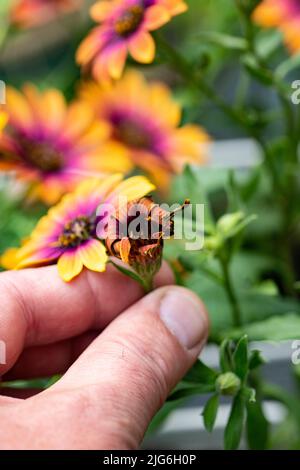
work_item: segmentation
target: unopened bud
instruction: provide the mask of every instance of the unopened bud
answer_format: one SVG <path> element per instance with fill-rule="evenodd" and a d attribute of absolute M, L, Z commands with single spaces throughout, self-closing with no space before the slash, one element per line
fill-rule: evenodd
<path fill-rule="evenodd" d="M 222 374 L 217 378 L 216 383 L 216 389 L 223 395 L 229 395 L 231 396 L 236 394 L 239 390 L 241 385 L 241 381 L 238 376 L 237 376 L 232 372 L 228 372 L 223 374 Z"/>

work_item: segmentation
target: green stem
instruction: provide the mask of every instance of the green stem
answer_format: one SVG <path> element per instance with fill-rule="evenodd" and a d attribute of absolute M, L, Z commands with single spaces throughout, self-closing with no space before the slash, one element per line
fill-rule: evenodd
<path fill-rule="evenodd" d="M 220 263 L 222 268 L 224 279 L 224 287 L 230 303 L 232 312 L 233 324 L 236 327 L 240 327 L 242 324 L 242 317 L 240 308 L 239 303 L 230 274 L 229 265 L 228 261 L 220 258 Z"/>
<path fill-rule="evenodd" d="M 214 89 L 203 79 L 199 73 L 192 69 L 191 65 L 172 45 L 168 43 L 162 35 L 156 33 L 156 41 L 168 56 L 171 65 L 179 74 L 195 91 L 208 98 L 234 122 L 239 124 L 242 128 L 246 128 L 253 137 L 253 132 L 251 128 L 251 124 L 246 114 L 242 110 L 238 110 L 228 105 L 222 98 L 222 97 L 215 93 Z"/>

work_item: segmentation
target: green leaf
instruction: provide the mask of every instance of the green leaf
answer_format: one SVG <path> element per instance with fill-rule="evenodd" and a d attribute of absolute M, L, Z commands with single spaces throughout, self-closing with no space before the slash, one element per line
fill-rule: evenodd
<path fill-rule="evenodd" d="M 300 306 L 298 302 L 287 297 L 283 298 L 278 296 L 270 296 L 255 293 L 249 288 L 256 277 L 263 270 L 263 266 L 258 266 L 252 271 L 250 258 L 249 260 L 249 272 L 247 272 L 247 262 L 248 256 L 244 261 L 235 265 L 235 258 L 231 267 L 233 282 L 236 287 L 237 296 L 239 300 L 241 310 L 243 314 L 243 320 L 245 324 L 262 321 L 269 317 L 276 316 L 284 316 L 291 312 L 300 313 Z M 226 293 L 222 285 L 216 281 L 204 271 L 196 270 L 183 280 L 183 284 L 197 293 L 204 301 L 210 314 L 211 326 L 211 338 L 219 343 L 225 338 L 229 337 L 237 340 L 244 334 L 248 334 L 246 329 L 236 331 L 232 329 L 232 314 Z M 266 262 L 264 266 L 269 266 Z"/>
<path fill-rule="evenodd" d="M 234 213 L 226 214 L 219 219 L 217 223 L 217 229 L 223 234 L 229 236 L 231 233 L 240 222 L 244 219 L 244 216 L 243 212 L 236 212 Z"/>
<path fill-rule="evenodd" d="M 247 41 L 243 38 L 216 32 L 209 32 L 211 31 L 206 32 L 200 32 L 199 36 L 202 41 L 208 42 L 226 49 L 241 51 L 245 51 L 247 48 Z"/>
<path fill-rule="evenodd" d="M 247 404 L 247 416 L 246 421 L 247 439 L 248 445 L 251 450 L 263 450 L 267 448 L 269 432 L 269 424 L 263 412 L 262 406 L 261 402 L 257 400 L 256 402 L 252 402 Z"/>
<path fill-rule="evenodd" d="M 170 394 L 168 398 L 168 402 L 177 401 L 185 399 L 192 396 L 195 396 L 203 394 L 207 394 L 215 391 L 215 386 L 212 384 L 201 384 L 197 385 L 193 384 L 187 384 L 187 385 L 183 383 Z"/>
<path fill-rule="evenodd" d="M 261 66 L 258 62 L 255 56 L 251 54 L 248 54 L 243 57 L 243 63 L 248 72 L 257 80 L 267 86 L 269 86 L 273 85 L 273 77 L 270 71 L 262 67 Z"/>
<path fill-rule="evenodd" d="M 238 338 L 242 333 L 247 334 L 250 341 L 261 341 L 265 340 L 274 341 L 280 341 L 294 339 L 298 339 L 300 336 L 300 315 L 293 313 L 272 317 L 266 320 L 252 323 L 244 326 L 240 329 L 234 329 L 230 331 L 224 332 L 224 335 L 234 338 Z"/>
<path fill-rule="evenodd" d="M 233 401 L 230 416 L 227 424 L 225 429 L 224 438 L 224 444 L 225 450 L 234 450 L 238 448 L 241 440 L 243 430 L 245 414 L 245 400 L 242 391 L 233 399 Z"/>
<path fill-rule="evenodd" d="M 286 60 L 280 63 L 275 72 L 277 78 L 280 80 L 284 79 L 289 73 L 296 69 L 298 69 L 299 71 L 300 65 L 300 54 L 296 54 L 291 56 Z"/>
<path fill-rule="evenodd" d="M 249 363 L 249 370 L 252 370 L 257 368 L 265 364 L 265 360 L 264 359 L 261 355 L 261 352 L 258 350 L 254 350 L 250 352 Z"/>
<path fill-rule="evenodd" d="M 234 359 L 235 371 L 236 375 L 243 381 L 244 381 L 247 375 L 248 371 L 248 339 L 247 335 L 244 335 L 239 341 L 235 350 L 233 358 Z"/>
<path fill-rule="evenodd" d="M 217 415 L 219 404 L 219 395 L 215 394 L 208 400 L 206 404 L 202 414 L 205 428 L 208 432 L 212 432 L 214 427 Z"/>
<path fill-rule="evenodd" d="M 277 30 L 264 30 L 257 34 L 256 39 L 256 48 L 258 53 L 261 58 L 267 59 L 274 53 L 278 51 L 278 49 L 282 43 L 282 33 L 276 29 Z"/>
<path fill-rule="evenodd" d="M 256 390 L 254 388 L 248 387 L 244 387 L 243 390 L 243 394 L 246 400 L 246 402 L 253 403 L 257 402 L 256 401 Z"/>
<path fill-rule="evenodd" d="M 205 365 L 201 360 L 197 360 L 197 361 L 187 374 L 185 376 L 182 382 L 186 382 L 198 385 L 202 384 L 213 385 L 215 384 L 216 379 L 218 375 L 218 373 L 214 370 Z"/>
<path fill-rule="evenodd" d="M 232 356 L 230 348 L 230 342 L 227 338 L 221 344 L 219 353 L 220 355 L 220 367 L 222 372 L 224 373 L 228 372 L 232 370 L 233 364 Z"/>

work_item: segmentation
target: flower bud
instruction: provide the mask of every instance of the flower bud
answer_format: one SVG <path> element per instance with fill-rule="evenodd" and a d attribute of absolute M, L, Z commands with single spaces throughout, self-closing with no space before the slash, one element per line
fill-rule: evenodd
<path fill-rule="evenodd" d="M 216 383 L 216 387 L 217 391 L 223 395 L 235 395 L 239 390 L 241 385 L 241 381 L 238 376 L 237 376 L 232 372 L 229 372 L 222 374 L 217 378 Z"/>

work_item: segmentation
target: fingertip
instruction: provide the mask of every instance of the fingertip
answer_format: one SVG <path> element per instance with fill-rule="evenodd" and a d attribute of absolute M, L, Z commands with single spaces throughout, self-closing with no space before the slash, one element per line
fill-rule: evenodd
<path fill-rule="evenodd" d="M 209 330 L 209 317 L 205 306 L 201 299 L 193 292 L 185 287 L 175 286 L 166 286 L 158 289 L 147 296 L 144 301 L 149 305 L 159 305 L 159 316 L 167 328 L 177 339 L 182 346 L 191 352 L 199 353 L 207 339 Z"/>

